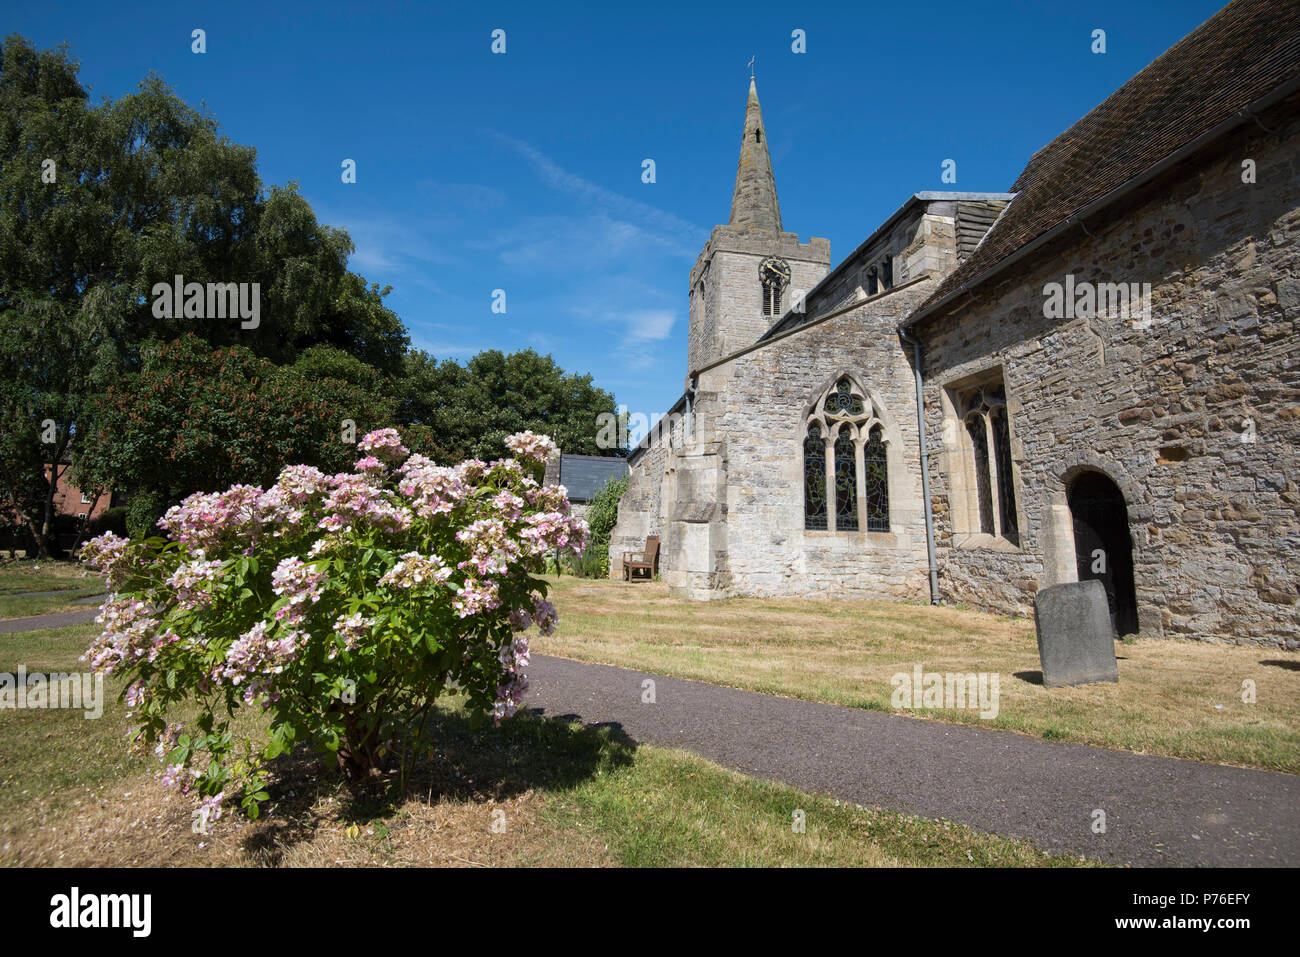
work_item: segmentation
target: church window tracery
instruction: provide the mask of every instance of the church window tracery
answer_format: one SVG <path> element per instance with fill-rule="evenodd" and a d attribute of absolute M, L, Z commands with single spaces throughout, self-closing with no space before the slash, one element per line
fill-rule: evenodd
<path fill-rule="evenodd" d="M 978 514 L 978 532 L 1003 538 L 1018 545 L 1018 520 L 1013 472 L 1010 432 L 1005 388 L 1000 379 L 974 389 L 965 395 L 961 404 L 962 418 L 969 441 Z"/>
<path fill-rule="evenodd" d="M 888 445 L 883 422 L 869 396 L 848 376 L 842 376 L 815 404 L 808 416 L 804 443 L 805 529 L 812 530 L 889 532 Z"/>

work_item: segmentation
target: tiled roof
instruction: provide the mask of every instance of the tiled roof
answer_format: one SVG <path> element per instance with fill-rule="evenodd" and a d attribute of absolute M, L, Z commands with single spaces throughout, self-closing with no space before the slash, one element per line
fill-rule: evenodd
<path fill-rule="evenodd" d="M 970 257 L 944 280 L 921 309 L 931 306 L 1030 242 L 1236 114 L 1255 101 L 1300 74 L 1300 3 L 1295 0 L 1235 0 L 1151 63 L 1098 106 L 1033 156 L 1011 189 L 1018 194 Z"/>

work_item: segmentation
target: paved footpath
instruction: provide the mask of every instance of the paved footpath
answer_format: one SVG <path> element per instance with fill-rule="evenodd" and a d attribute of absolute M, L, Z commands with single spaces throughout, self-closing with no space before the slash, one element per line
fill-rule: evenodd
<path fill-rule="evenodd" d="M 80 610 L 0 621 L 0 635 L 47 629 L 60 628 L 90 622 L 99 614 L 99 605 L 102 601 L 102 596 L 93 599 L 97 607 Z M 72 602 L 77 605 L 87 602 Z"/>
<path fill-rule="evenodd" d="M 832 795 L 857 804 L 959 822 L 984 831 L 1024 839 L 1049 852 L 1085 855 L 1110 863 L 1143 866 L 1298 866 L 1300 857 L 1300 778 L 1289 775 L 1165 758 L 1036 739 L 1010 732 L 946 724 L 898 715 L 807 702 L 559 658 L 534 656 L 528 672 L 531 687 L 524 704 L 549 716 L 577 715 L 586 723 L 617 723 L 634 741 L 687 748 L 711 760 L 750 775 Z M 656 704 L 642 704 L 642 681 L 654 678 Z M 1106 812 L 1106 833 L 1092 832 L 1095 809 Z"/>

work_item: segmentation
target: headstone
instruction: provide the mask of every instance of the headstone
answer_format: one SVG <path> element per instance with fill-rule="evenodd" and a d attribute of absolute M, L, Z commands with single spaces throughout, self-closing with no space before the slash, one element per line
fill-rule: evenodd
<path fill-rule="evenodd" d="M 1038 648 L 1045 687 L 1056 687 L 1103 681 L 1118 682 L 1118 675 L 1111 622 L 1105 588 L 1099 580 L 1088 580 L 1051 586 L 1038 592 L 1034 604 Z"/>

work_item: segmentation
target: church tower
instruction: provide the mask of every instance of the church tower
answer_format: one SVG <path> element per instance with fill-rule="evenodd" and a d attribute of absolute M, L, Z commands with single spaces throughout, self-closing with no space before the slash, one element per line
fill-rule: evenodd
<path fill-rule="evenodd" d="M 814 237 L 802 245 L 797 234 L 784 232 L 768 145 L 767 130 L 763 122 L 755 82 L 751 77 L 729 223 L 716 226 L 690 274 L 688 375 L 754 342 L 788 310 L 800 307 L 800 298 L 828 273 L 830 259 L 829 240 Z"/>

